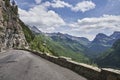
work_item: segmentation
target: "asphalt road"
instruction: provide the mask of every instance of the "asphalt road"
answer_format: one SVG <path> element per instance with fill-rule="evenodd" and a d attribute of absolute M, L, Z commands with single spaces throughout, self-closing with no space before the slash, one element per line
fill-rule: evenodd
<path fill-rule="evenodd" d="M 0 80 L 88 80 L 70 70 L 62 67 L 46 60 L 29 52 L 20 50 L 9 50 L 9 51 L 2 53 L 0 53 Z"/>

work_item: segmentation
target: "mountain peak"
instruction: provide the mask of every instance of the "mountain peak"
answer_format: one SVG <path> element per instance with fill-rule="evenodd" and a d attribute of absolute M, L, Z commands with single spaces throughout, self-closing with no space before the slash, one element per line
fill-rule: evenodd
<path fill-rule="evenodd" d="M 100 34 L 97 34 L 95 38 L 92 42 L 92 43 L 99 44 L 107 44 L 108 41 L 112 39 L 108 36 L 102 33 L 98 33 Z"/>
<path fill-rule="evenodd" d="M 29 27 L 33 33 L 37 34 L 41 34 L 42 33 L 36 26 L 32 26 L 32 28 L 30 25 Z"/>
<path fill-rule="evenodd" d="M 114 39 L 119 39 L 120 37 L 120 31 L 116 31 L 111 35 L 109 36 Z"/>
<path fill-rule="evenodd" d="M 100 33 L 96 35 L 96 38 L 101 39 L 99 38 L 104 38 L 108 37 L 108 36 L 102 33 Z"/>

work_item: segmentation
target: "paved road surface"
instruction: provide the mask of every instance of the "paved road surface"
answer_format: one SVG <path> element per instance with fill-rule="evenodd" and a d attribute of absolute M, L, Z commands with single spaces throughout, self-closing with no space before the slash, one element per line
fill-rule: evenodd
<path fill-rule="evenodd" d="M 2 53 L 0 53 L 0 80 L 88 80 L 84 78 L 70 70 L 62 67 L 53 63 L 50 62 L 42 58 L 40 58 L 40 57 L 30 53 L 30 52 L 19 50 L 9 50 L 9 51 Z"/>

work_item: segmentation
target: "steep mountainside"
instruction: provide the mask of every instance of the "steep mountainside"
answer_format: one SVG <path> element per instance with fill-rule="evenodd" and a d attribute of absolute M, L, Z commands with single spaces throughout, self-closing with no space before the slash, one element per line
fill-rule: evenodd
<path fill-rule="evenodd" d="M 14 3 L 10 4 L 10 0 L 0 0 L 0 50 L 12 48 L 16 48 L 17 47 L 22 48 L 26 46 L 28 46 L 28 44 L 26 40 L 27 39 L 29 38 L 30 40 L 30 35 L 31 35 L 29 30 L 30 29 L 26 27 L 24 23 L 20 20 L 19 21 L 18 9 L 17 5 Z"/>
<path fill-rule="evenodd" d="M 100 56 L 97 60 L 98 65 L 101 67 L 107 67 L 116 68 L 120 68 L 120 39 L 115 42 L 110 50 Z"/>
<path fill-rule="evenodd" d="M 25 36 L 26 40 L 29 44 L 30 46 L 30 42 L 33 41 L 33 40 L 35 36 L 35 34 L 30 30 L 29 26 L 25 25 L 24 22 L 22 22 L 19 18 L 19 22 L 21 26 Z"/>

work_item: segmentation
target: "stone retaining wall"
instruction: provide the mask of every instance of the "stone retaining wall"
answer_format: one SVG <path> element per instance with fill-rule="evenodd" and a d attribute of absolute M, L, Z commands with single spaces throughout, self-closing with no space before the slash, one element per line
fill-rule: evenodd
<path fill-rule="evenodd" d="M 86 77 L 88 80 L 120 80 L 120 71 L 118 70 L 111 69 L 105 68 L 100 69 L 102 68 L 100 68 L 91 66 L 86 64 L 80 63 L 73 61 L 69 58 L 63 57 L 56 57 L 51 55 L 45 54 L 35 51 L 27 50 L 28 51 L 29 51 L 39 56 L 52 62 L 61 66 L 69 69 L 81 75 L 82 76 Z"/>

